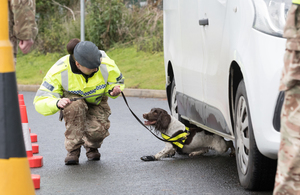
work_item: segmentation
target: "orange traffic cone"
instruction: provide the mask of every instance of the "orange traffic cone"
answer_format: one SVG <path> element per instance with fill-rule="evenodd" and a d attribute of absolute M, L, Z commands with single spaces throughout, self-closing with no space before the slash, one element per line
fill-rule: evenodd
<path fill-rule="evenodd" d="M 39 153 L 39 145 L 35 143 L 30 144 L 32 145 L 32 150 L 33 154 L 35 154 Z M 29 128 L 30 135 L 31 141 L 32 142 L 37 142 L 37 138 L 36 134 L 31 133 L 31 128 Z"/>
<path fill-rule="evenodd" d="M 26 154 L 21 122 L 20 113 L 18 102 L 17 87 L 14 62 L 13 61 L 13 52 L 11 42 L 9 41 L 8 18 L 8 1 L 0 1 L 0 25 L 1 27 L 0 36 L 0 111 L 0 176 L 1 180 L 0 185 L 0 190 L 1 194 L 35 195 L 33 182 L 31 178 L 29 164 Z"/>
<path fill-rule="evenodd" d="M 25 147 L 27 155 L 29 162 L 31 168 L 36 167 L 41 167 L 43 164 L 43 160 L 42 162 L 43 157 L 41 156 L 33 156 L 32 147 L 30 138 L 29 133 L 28 121 L 26 107 L 25 105 L 20 105 L 20 109 L 22 125 L 24 139 L 25 143 Z"/>
<path fill-rule="evenodd" d="M 37 134 L 31 133 L 31 129 L 29 127 L 30 139 L 31 137 L 31 142 L 37 142 Z M 19 104 L 20 106 L 23 105 L 25 106 L 25 103 L 23 94 L 18 94 Z M 39 145 L 37 144 L 32 144 L 32 150 L 33 154 L 39 153 Z"/>
<path fill-rule="evenodd" d="M 31 129 L 29 127 L 30 132 L 31 142 L 37 142 L 37 134 L 31 133 Z M 19 105 L 25 105 L 24 97 L 23 94 L 18 94 L 19 101 Z"/>
<path fill-rule="evenodd" d="M 18 94 L 19 105 L 25 105 L 24 97 L 23 94 Z"/>
<path fill-rule="evenodd" d="M 32 174 L 31 175 L 31 176 L 35 189 L 40 189 L 40 175 Z"/>
<path fill-rule="evenodd" d="M 31 133 L 31 129 L 29 128 L 31 140 L 31 142 L 37 142 L 37 134 Z"/>

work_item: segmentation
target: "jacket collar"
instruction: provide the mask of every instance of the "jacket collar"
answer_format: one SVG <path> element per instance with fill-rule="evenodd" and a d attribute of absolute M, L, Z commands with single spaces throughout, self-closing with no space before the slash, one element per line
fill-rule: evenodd
<path fill-rule="evenodd" d="M 82 72 L 82 71 L 78 69 L 75 63 L 75 61 L 72 56 L 73 55 L 70 55 L 69 60 L 70 65 L 71 69 L 74 74 L 79 74 L 83 75 L 84 79 L 85 78 L 87 84 L 88 82 L 88 78 L 90 78 L 97 72 L 92 73 L 91 75 L 87 75 Z M 99 67 L 97 71 L 98 73 L 99 69 Z"/>

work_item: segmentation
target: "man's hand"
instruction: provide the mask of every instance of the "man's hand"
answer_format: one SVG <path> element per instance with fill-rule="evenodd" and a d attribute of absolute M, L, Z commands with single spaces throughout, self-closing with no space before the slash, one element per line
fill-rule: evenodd
<path fill-rule="evenodd" d="M 59 100 L 57 104 L 58 107 L 60 108 L 64 108 L 68 105 L 71 104 L 72 101 L 70 99 L 66 98 L 63 98 Z"/>
<path fill-rule="evenodd" d="M 28 39 L 30 40 L 20 40 L 19 45 L 20 48 L 23 53 L 23 54 L 27 54 L 30 50 L 30 49 L 34 42 L 33 39 Z"/>
<path fill-rule="evenodd" d="M 113 89 L 110 93 L 111 96 L 118 96 L 121 92 L 120 86 L 118 85 L 113 88 Z"/>

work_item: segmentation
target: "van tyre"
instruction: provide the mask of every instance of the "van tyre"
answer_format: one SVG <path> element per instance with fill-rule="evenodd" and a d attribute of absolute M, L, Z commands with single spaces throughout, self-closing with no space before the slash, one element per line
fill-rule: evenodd
<path fill-rule="evenodd" d="M 258 149 L 256 143 L 253 131 L 248 103 L 247 95 L 245 85 L 243 79 L 239 84 L 236 95 L 235 102 L 235 120 L 234 129 L 235 139 L 236 161 L 239 179 L 241 184 L 245 189 L 250 190 L 268 190 L 273 189 L 276 170 L 277 164 L 277 160 L 273 160 L 266 157 L 261 154 Z"/>
<path fill-rule="evenodd" d="M 173 78 L 171 85 L 170 102 L 170 107 L 171 115 L 180 121 L 184 123 L 186 122 L 183 120 L 178 112 L 178 102 L 176 96 L 176 91 L 177 93 L 176 88 L 175 79 Z"/>
<path fill-rule="evenodd" d="M 176 92 L 176 87 L 175 80 L 174 77 L 171 83 L 170 101 L 170 105 L 169 103 L 170 107 L 171 115 L 176 118 L 178 119 L 178 109 L 177 105 Z"/>

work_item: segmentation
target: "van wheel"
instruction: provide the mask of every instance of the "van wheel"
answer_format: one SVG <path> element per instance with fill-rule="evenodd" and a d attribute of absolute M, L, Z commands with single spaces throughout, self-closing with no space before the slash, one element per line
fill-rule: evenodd
<path fill-rule="evenodd" d="M 274 188 L 274 183 L 277 161 L 268 158 L 262 155 L 259 151 L 257 147 L 253 131 L 247 97 L 244 81 L 242 80 L 239 84 L 235 100 L 235 124 L 234 128 L 235 138 L 236 161 L 239 178 L 241 184 L 245 189 L 252 190 L 268 190 Z"/>

